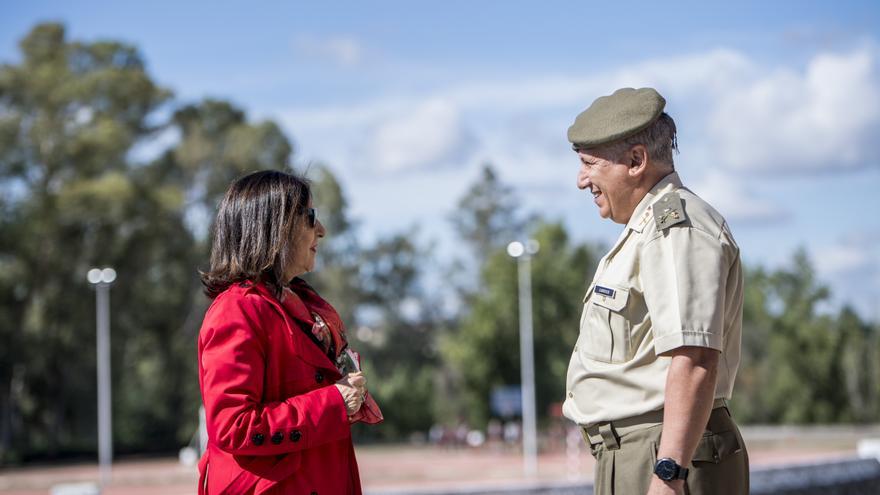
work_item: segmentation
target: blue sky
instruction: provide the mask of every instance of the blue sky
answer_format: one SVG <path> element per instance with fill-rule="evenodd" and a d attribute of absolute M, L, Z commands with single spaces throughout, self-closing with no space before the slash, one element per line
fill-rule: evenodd
<path fill-rule="evenodd" d="M 121 39 L 139 46 L 155 79 L 173 90 L 181 102 L 209 96 L 228 98 L 248 111 L 252 118 L 277 120 L 295 143 L 297 164 L 325 161 L 341 179 L 366 237 L 419 225 L 424 240 L 436 240 L 445 257 L 457 253 L 446 219 L 482 164 L 490 161 L 530 208 L 564 221 L 576 239 L 612 243 L 621 228 L 598 218 L 590 197 L 574 188 L 577 161 L 565 139 L 565 128 L 593 99 L 623 86 L 655 86 L 668 98 L 667 111 L 678 121 L 681 152 L 676 164 L 685 183 L 726 215 L 748 263 L 775 267 L 787 263 L 796 248 L 804 247 L 840 302 L 852 303 L 867 317 L 880 320 L 880 162 L 874 146 L 880 136 L 880 5 L 876 2 L 632 2 L 516 1 L 376 2 L 50 2 L 0 2 L 0 61 L 17 61 L 17 41 L 39 20 L 65 21 L 72 39 Z"/>

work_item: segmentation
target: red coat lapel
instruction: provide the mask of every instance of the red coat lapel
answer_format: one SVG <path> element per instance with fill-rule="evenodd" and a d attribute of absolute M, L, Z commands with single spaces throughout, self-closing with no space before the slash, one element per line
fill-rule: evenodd
<path fill-rule="evenodd" d="M 276 310 L 282 317 L 288 329 L 292 336 L 295 347 L 300 358 L 314 366 L 331 370 L 338 374 L 337 367 L 319 347 L 307 337 L 299 327 L 299 322 L 310 327 L 314 324 L 307 310 L 303 311 L 295 311 L 296 314 L 291 315 L 264 284 L 261 283 L 254 286 L 260 293 Z"/>

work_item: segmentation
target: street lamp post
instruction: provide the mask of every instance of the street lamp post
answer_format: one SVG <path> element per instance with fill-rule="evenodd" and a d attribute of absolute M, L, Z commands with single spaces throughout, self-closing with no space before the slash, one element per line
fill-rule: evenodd
<path fill-rule="evenodd" d="M 111 268 L 98 269 L 93 267 L 87 274 L 88 281 L 95 286 L 96 294 L 97 350 L 98 419 L 98 445 L 99 455 L 100 485 L 103 487 L 109 484 L 112 467 L 112 419 L 111 396 L 110 341 L 109 289 L 116 276 L 115 270 Z"/>
<path fill-rule="evenodd" d="M 537 445 L 535 391 L 534 357 L 533 342 L 533 327 L 531 283 L 531 256 L 537 253 L 539 249 L 538 242 L 530 239 L 524 244 L 518 241 L 511 242 L 507 247 L 508 254 L 518 260 L 518 279 L 521 373 L 523 432 L 523 451 L 524 471 L 526 476 L 533 477 L 537 475 Z"/>

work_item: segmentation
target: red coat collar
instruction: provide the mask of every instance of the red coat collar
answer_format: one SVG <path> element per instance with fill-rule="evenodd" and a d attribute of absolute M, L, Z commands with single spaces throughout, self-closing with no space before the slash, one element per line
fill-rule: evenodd
<path fill-rule="evenodd" d="M 272 291 L 263 283 L 253 283 L 245 282 L 245 289 L 261 296 L 282 316 L 301 358 L 305 361 L 314 366 L 335 371 L 333 376 L 338 375 L 337 367 L 321 349 L 305 335 L 299 327 L 299 321 L 310 327 L 314 322 L 308 313 L 291 315 L 277 299 Z"/>

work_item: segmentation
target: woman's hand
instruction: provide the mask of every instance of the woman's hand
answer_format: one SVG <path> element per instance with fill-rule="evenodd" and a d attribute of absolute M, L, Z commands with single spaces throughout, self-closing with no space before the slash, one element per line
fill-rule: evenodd
<path fill-rule="evenodd" d="M 364 400 L 366 392 L 366 379 L 361 372 L 349 373 L 349 374 L 338 381 L 335 385 L 340 392 L 345 402 L 348 415 L 350 416 L 356 413 L 360 408 Z"/>

